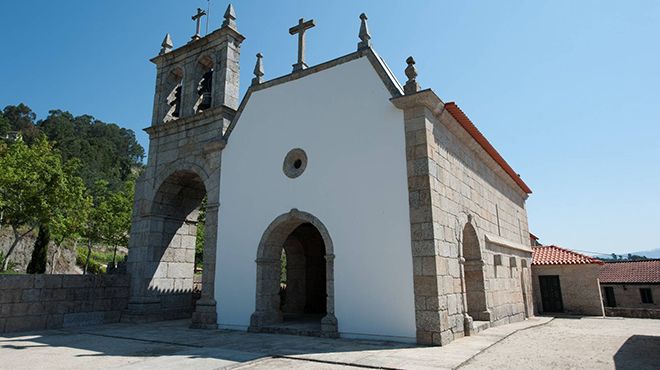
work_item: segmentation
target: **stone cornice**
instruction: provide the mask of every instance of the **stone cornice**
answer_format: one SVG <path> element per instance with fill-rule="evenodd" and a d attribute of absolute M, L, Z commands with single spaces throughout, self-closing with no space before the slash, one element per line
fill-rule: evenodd
<path fill-rule="evenodd" d="M 175 59 L 180 55 L 189 53 L 191 50 L 203 48 L 206 45 L 222 38 L 222 37 L 229 36 L 237 40 L 240 45 L 246 38 L 236 30 L 230 27 L 223 27 L 197 40 L 192 41 L 178 48 L 150 59 L 152 63 L 159 65 Z"/>
<path fill-rule="evenodd" d="M 436 116 L 440 115 L 444 109 L 444 104 L 440 98 L 430 89 L 426 89 L 412 94 L 404 95 L 390 99 L 395 106 L 400 109 L 408 109 L 420 106 L 426 107 L 428 109 Z"/>
<path fill-rule="evenodd" d="M 507 248 L 521 251 L 525 252 L 532 253 L 531 247 L 523 244 L 511 241 L 502 237 L 489 234 L 485 234 L 485 240 L 490 243 Z"/>
<path fill-rule="evenodd" d="M 236 111 L 226 106 L 222 105 L 222 106 L 212 108 L 190 116 L 168 121 L 164 123 L 148 127 L 143 130 L 152 138 L 159 137 L 177 132 L 184 131 L 191 128 L 193 126 L 210 124 L 213 118 L 225 118 L 231 121 L 236 113 Z M 223 135 L 220 131 L 219 136 Z"/>

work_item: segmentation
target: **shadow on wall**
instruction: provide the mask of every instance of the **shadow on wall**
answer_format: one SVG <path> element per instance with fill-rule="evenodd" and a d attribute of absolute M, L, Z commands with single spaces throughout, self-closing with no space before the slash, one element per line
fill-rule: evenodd
<path fill-rule="evenodd" d="M 368 340 L 352 340 L 297 336 L 249 333 L 229 330 L 206 330 L 190 329 L 190 320 L 178 320 L 135 325 L 126 323 L 114 324 L 64 333 L 60 331 L 48 332 L 32 332 L 29 337 L 25 337 L 26 333 L 5 334 L 0 337 L 0 351 L 19 350 L 42 347 L 60 348 L 73 348 L 91 352 L 75 354 L 76 357 L 97 357 L 110 356 L 137 357 L 184 356 L 190 359 L 205 358 L 241 362 L 249 361 L 269 356 L 341 352 L 356 352 L 380 350 L 396 350 L 417 347 L 413 344 L 374 341 Z"/>
<path fill-rule="evenodd" d="M 619 370 L 635 370 L 658 369 L 660 365 L 660 336 L 633 335 L 627 339 L 614 356 L 615 369 Z"/>

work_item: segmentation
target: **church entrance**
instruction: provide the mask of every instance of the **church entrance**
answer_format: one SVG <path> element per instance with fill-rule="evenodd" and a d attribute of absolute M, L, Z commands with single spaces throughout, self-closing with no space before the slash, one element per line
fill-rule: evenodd
<path fill-rule="evenodd" d="M 332 243 L 325 227 L 315 217 L 303 212 L 294 210 L 277 218 L 265 232 L 259 247 L 257 259 L 257 278 L 256 309 L 251 318 L 250 331 L 325 336 L 337 336 L 337 323 L 334 314 L 333 272 L 334 258 L 332 251 Z"/>
<path fill-rule="evenodd" d="M 280 281 L 280 308 L 282 312 L 284 321 L 293 321 L 301 319 L 308 321 L 320 321 L 326 313 L 326 281 L 325 248 L 322 237 L 316 228 L 308 222 L 297 227 L 286 240 L 282 249 Z"/>

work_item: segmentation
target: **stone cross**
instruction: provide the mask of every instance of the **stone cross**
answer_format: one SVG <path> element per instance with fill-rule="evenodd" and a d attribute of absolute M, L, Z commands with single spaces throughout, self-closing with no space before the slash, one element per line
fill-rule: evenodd
<path fill-rule="evenodd" d="M 201 17 L 206 15 L 206 12 L 200 8 L 197 8 L 197 14 L 193 16 L 192 15 L 192 20 L 196 21 L 196 33 L 190 38 L 193 40 L 197 40 L 201 38 L 200 31 L 200 27 Z"/>
<path fill-rule="evenodd" d="M 315 26 L 313 19 L 308 21 L 304 21 L 303 18 L 300 18 L 297 26 L 292 27 L 288 30 L 291 35 L 298 34 L 298 59 L 297 63 L 293 65 L 293 72 L 299 71 L 308 67 L 304 60 L 305 40 L 305 31 Z"/>

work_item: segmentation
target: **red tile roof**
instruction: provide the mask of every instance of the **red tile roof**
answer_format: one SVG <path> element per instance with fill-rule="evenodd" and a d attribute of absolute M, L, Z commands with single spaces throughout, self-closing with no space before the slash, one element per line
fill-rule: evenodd
<path fill-rule="evenodd" d="M 457 106 L 455 102 L 449 102 L 444 105 L 447 110 L 456 120 L 479 144 L 502 168 L 516 183 L 520 188 L 528 194 L 532 193 L 531 189 L 529 188 L 521 178 L 504 159 L 477 128 L 462 110 Z"/>
<path fill-rule="evenodd" d="M 605 263 L 601 270 L 599 278 L 601 283 L 660 283 L 660 259 L 652 259 L 648 260 L 622 261 Z"/>
<path fill-rule="evenodd" d="M 549 246 L 532 246 L 532 265 L 553 265 L 576 264 L 603 264 L 603 262 L 595 258 L 591 257 L 563 248 L 553 245 Z"/>

